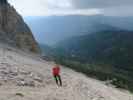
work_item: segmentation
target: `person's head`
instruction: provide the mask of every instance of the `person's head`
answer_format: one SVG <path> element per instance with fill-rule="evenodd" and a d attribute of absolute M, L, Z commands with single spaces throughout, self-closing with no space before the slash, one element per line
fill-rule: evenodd
<path fill-rule="evenodd" d="M 61 66 L 57 63 L 55 63 L 55 66 L 57 67 Z"/>

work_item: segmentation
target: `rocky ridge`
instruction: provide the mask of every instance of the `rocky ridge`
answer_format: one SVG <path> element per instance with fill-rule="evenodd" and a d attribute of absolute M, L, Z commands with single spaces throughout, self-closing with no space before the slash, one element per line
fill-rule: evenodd
<path fill-rule="evenodd" d="M 14 7 L 7 3 L 7 4 L 2 5 L 1 3 L 0 6 L 0 42 L 7 43 L 13 46 L 15 46 L 26 51 L 30 51 L 38 53 L 40 52 L 40 50 L 36 41 L 34 37 L 33 36 L 31 31 L 27 25 L 24 21 L 23 19 L 17 12 L 14 8 Z"/>

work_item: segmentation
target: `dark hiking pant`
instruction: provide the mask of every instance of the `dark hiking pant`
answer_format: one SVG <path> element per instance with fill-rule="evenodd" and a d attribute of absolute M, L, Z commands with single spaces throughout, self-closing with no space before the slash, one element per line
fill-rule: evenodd
<path fill-rule="evenodd" d="M 60 75 L 54 75 L 55 80 L 57 85 L 63 86 L 62 85 L 62 81 Z"/>

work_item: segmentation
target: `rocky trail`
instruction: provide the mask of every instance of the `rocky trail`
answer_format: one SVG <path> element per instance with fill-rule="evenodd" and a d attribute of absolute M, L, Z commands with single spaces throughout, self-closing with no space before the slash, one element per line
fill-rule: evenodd
<path fill-rule="evenodd" d="M 0 45 L 0 100 L 133 100 L 133 95 L 127 91 L 123 90 L 120 90 L 110 86 L 106 86 L 103 82 L 93 79 L 89 78 L 82 74 L 74 71 L 70 69 L 63 67 L 61 67 L 62 70 L 61 77 L 62 75 L 63 85 L 62 87 L 58 87 L 55 83 L 55 82 L 51 74 L 51 69 L 54 64 L 53 62 L 47 62 L 43 60 L 37 56 L 33 54 L 29 54 L 10 47 L 4 45 Z"/>

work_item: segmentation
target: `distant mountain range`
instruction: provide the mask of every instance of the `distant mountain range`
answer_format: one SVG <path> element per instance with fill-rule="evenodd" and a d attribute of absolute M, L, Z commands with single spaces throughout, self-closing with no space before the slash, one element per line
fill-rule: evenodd
<path fill-rule="evenodd" d="M 38 42 L 50 45 L 54 45 L 55 43 L 67 38 L 75 36 L 83 35 L 88 34 L 94 32 L 98 32 L 103 30 L 107 27 L 110 26 L 115 27 L 121 29 L 129 30 L 133 30 L 133 17 L 115 17 L 99 15 L 91 16 L 78 16 L 74 15 L 76 16 L 57 16 L 39 17 L 26 17 L 24 18 L 25 20 L 28 24 L 32 30 L 35 36 L 38 41 Z"/>
<path fill-rule="evenodd" d="M 70 38 L 60 42 L 56 44 L 56 49 L 59 49 L 57 50 L 62 51 L 61 54 L 62 56 L 67 58 L 76 60 L 81 62 L 94 63 L 101 63 L 110 64 L 114 66 L 118 66 L 126 68 L 127 68 L 129 71 L 128 66 L 130 66 L 132 70 L 133 60 L 133 54 L 132 56 L 133 47 L 132 42 L 133 44 L 133 31 L 115 30 L 105 30 L 107 31 L 102 31 L 91 34 L 80 36 Z"/>

